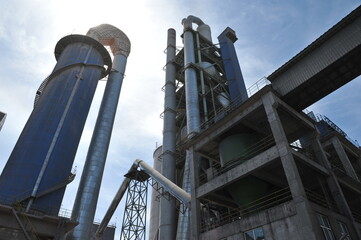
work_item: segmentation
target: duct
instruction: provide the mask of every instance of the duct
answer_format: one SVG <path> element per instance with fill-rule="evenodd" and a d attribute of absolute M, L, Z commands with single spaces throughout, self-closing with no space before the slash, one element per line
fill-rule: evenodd
<path fill-rule="evenodd" d="M 202 69 L 204 71 L 210 75 L 214 77 L 219 77 L 219 74 L 216 69 L 211 63 L 207 62 L 200 62 L 198 63 L 199 65 Z M 208 78 L 210 78 L 209 76 Z"/>
<path fill-rule="evenodd" d="M 176 51 L 176 33 L 174 29 L 168 29 L 166 69 L 165 91 L 164 104 L 164 113 L 163 136 L 162 165 L 162 175 L 174 183 L 176 180 L 176 161 L 175 157 L 176 145 L 176 89 L 175 85 L 176 75 L 176 67 L 174 62 Z M 174 239 L 176 234 L 176 207 L 174 199 L 169 201 L 161 197 L 160 202 L 159 234 L 159 239 L 163 240 Z"/>
<path fill-rule="evenodd" d="M 194 23 L 198 25 L 197 30 L 201 36 L 208 40 L 208 41 L 212 43 L 211 31 L 209 25 L 205 24 L 201 19 L 192 15 L 187 16 L 189 17 L 183 19 L 182 22 L 181 22 L 184 27 L 184 32 L 189 31 L 187 30 L 192 30 L 192 23 Z"/>
<path fill-rule="evenodd" d="M 136 170 L 138 167 L 150 176 L 168 192 L 173 196 L 179 200 L 185 207 L 190 208 L 190 204 L 191 198 L 190 194 L 186 192 L 153 168 L 146 163 L 142 160 L 136 159 L 129 170 L 128 173 Z M 109 222 L 121 200 L 125 192 L 129 185 L 130 179 L 126 177 L 123 181 L 106 213 L 97 230 L 95 234 L 95 239 L 100 239 Z"/>
<path fill-rule="evenodd" d="M 193 33 L 187 30 L 184 34 L 184 65 L 186 69 L 184 70 L 185 76 L 185 82 L 186 104 L 187 128 L 187 134 L 192 135 L 199 132 L 200 122 L 199 103 L 198 99 L 198 95 L 197 78 L 195 69 L 190 65 L 195 63 L 194 49 L 193 40 Z"/>
<path fill-rule="evenodd" d="M 197 79 L 196 71 L 192 66 L 192 64 L 195 64 L 195 56 L 194 41 L 192 29 L 192 23 L 196 23 L 198 27 L 204 25 L 204 22 L 198 18 L 190 15 L 185 19 L 182 20 L 184 31 L 183 37 L 184 45 L 185 86 L 186 100 L 187 135 L 189 139 L 190 138 L 200 131 L 200 117 L 198 96 Z M 177 234 L 176 239 L 185 240 L 190 238 L 190 215 L 188 208 L 184 213 L 180 213 L 178 223 Z M 187 149 L 184 169 L 183 182 L 182 187 L 186 192 L 191 193 L 190 163 L 192 156 L 193 158 L 193 153 Z M 209 37 L 210 35 L 210 29 L 209 31 Z"/>
<path fill-rule="evenodd" d="M 174 183 L 165 177 L 160 173 L 152 168 L 152 167 L 142 160 L 138 159 L 136 159 L 134 163 L 138 165 L 142 170 L 150 176 L 167 191 L 173 196 L 179 200 L 185 207 L 190 208 L 190 204 L 191 198 L 190 194 L 185 191 Z"/>
<path fill-rule="evenodd" d="M 202 100 L 204 116 L 204 121 L 207 122 L 208 122 L 208 115 L 207 106 L 205 86 L 204 79 L 204 69 L 200 70 L 200 76 L 201 88 Z M 198 62 L 199 65 L 202 66 L 202 60 L 200 47 L 199 34 L 197 34 L 196 37 L 197 50 Z"/>
<path fill-rule="evenodd" d="M 89 30 L 87 35 L 94 38 L 104 45 L 108 45 L 114 55 L 113 63 L 111 72 L 108 78 L 91 141 L 88 151 L 85 164 L 77 194 L 74 204 L 72 215 L 72 219 L 78 221 L 79 225 L 73 231 L 69 239 L 89 239 L 90 235 L 89 229 L 91 229 L 94 219 L 102 177 L 106 159 L 111 136 L 114 121 L 120 92 L 124 75 L 127 58 L 130 52 L 130 42 L 126 35 L 118 29 L 108 24 L 102 24 Z"/>
<path fill-rule="evenodd" d="M 105 46 L 109 46 L 114 56 L 119 55 L 123 55 L 126 57 L 130 56 L 129 55 L 131 46 L 130 41 L 126 35 L 122 31 L 115 27 L 109 24 L 101 24 L 101 25 L 89 29 L 88 33 L 87 31 L 87 36 L 94 38 Z"/>
<path fill-rule="evenodd" d="M 234 31 L 228 27 L 218 36 L 218 38 L 220 45 L 221 55 L 224 66 L 225 71 L 230 95 L 232 101 L 236 101 L 241 103 L 247 100 L 248 96 L 243 77 L 241 69 L 239 63 L 235 48 L 234 43 L 237 39 Z"/>

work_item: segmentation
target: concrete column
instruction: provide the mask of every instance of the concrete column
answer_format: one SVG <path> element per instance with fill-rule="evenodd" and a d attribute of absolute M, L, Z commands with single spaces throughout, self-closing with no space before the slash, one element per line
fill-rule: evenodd
<path fill-rule="evenodd" d="M 349 208 L 347 207 L 347 203 L 344 196 L 342 191 L 338 183 L 337 178 L 333 172 L 332 169 L 331 165 L 324 150 L 323 149 L 319 139 L 319 134 L 315 133 L 312 137 L 312 147 L 316 157 L 318 159 L 322 162 L 324 167 L 326 167 L 329 171 L 329 177 L 327 177 L 327 182 L 328 186 L 331 191 L 332 196 L 335 201 L 337 206 L 341 212 L 348 215 L 352 215 Z"/>
<path fill-rule="evenodd" d="M 322 234 L 318 223 L 316 219 L 313 215 L 313 212 L 306 196 L 306 194 L 294 159 L 279 116 L 277 110 L 277 103 L 276 98 L 272 92 L 269 92 L 262 97 L 262 99 L 267 116 L 276 144 L 290 189 L 297 212 L 298 222 L 300 239 L 317 240 Z"/>
<path fill-rule="evenodd" d="M 358 163 L 358 168 L 361 169 L 361 158 L 359 153 L 358 159 L 356 161 L 357 165 Z M 359 181 L 361 182 L 361 172 L 359 172 L 357 176 L 358 176 Z"/>
<path fill-rule="evenodd" d="M 346 153 L 344 148 L 343 148 L 342 144 L 339 139 L 335 136 L 333 138 L 332 136 L 331 142 L 334 147 L 339 158 L 340 159 L 345 170 L 347 175 L 355 179 L 355 180 L 359 180 L 351 163 Z"/>
<path fill-rule="evenodd" d="M 330 175 L 327 179 L 327 183 L 330 190 L 332 196 L 335 201 L 338 208 L 342 213 L 349 217 L 349 218 L 352 222 L 354 230 L 356 233 L 359 239 L 361 239 L 361 235 L 358 230 L 357 225 L 354 219 L 351 211 L 349 207 L 347 202 L 340 185 L 339 184 L 336 176 L 332 170 L 331 165 L 324 150 L 320 141 L 319 132 L 316 132 L 313 137 L 312 140 L 312 146 L 315 153 L 316 157 L 322 161 L 324 165 L 329 171 Z"/>

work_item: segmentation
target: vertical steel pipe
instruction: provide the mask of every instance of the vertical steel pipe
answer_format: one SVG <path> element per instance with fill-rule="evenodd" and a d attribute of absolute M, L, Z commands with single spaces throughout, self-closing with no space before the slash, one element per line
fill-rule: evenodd
<path fill-rule="evenodd" d="M 174 29 L 168 29 L 166 69 L 165 89 L 164 106 L 163 142 L 162 161 L 162 175 L 174 183 L 176 180 L 176 161 L 175 157 L 176 145 L 176 89 L 175 85 L 176 75 L 176 67 L 174 62 L 176 51 L 176 33 Z M 174 239 L 176 234 L 176 206 L 174 200 L 168 200 L 164 198 L 160 198 L 160 208 L 159 239 L 162 240 Z"/>
<path fill-rule="evenodd" d="M 203 110 L 204 116 L 204 122 L 208 123 L 208 114 L 206 96 L 204 77 L 204 73 L 202 68 L 200 71 L 201 93 L 202 95 Z M 202 67 L 201 64 L 202 64 L 201 49 L 199 37 L 199 33 L 197 33 L 196 36 L 196 46 L 197 50 L 198 62 L 199 66 Z"/>
<path fill-rule="evenodd" d="M 173 196 L 178 199 L 181 203 L 185 205 L 185 207 L 189 208 L 190 206 L 191 197 L 189 193 L 185 191 L 174 183 L 165 177 L 160 173 L 154 169 L 152 167 L 142 160 L 138 159 L 137 158 L 133 164 L 137 164 L 140 168 L 142 170 L 150 176 L 168 192 Z"/>
<path fill-rule="evenodd" d="M 199 103 L 198 96 L 197 77 L 196 72 L 192 65 L 195 63 L 194 39 L 193 35 L 192 26 L 192 19 L 183 19 L 184 31 L 183 37 L 184 39 L 184 50 L 185 82 L 186 104 L 187 130 L 187 135 L 189 139 L 195 134 L 199 132 L 200 128 L 200 120 Z M 176 239 L 181 240 L 185 240 L 190 238 L 190 227 L 189 208 L 184 213 L 180 213 L 179 215 L 177 233 Z M 187 149 L 186 154 L 182 187 L 186 192 L 191 193 L 190 165 L 190 160 L 189 158 L 193 156 Z"/>
<path fill-rule="evenodd" d="M 194 41 L 193 32 L 186 28 L 184 34 L 184 50 L 185 82 L 186 104 L 187 128 L 187 134 L 191 135 L 199 132 L 200 124 L 200 117 L 198 95 L 198 91 L 196 70 L 193 68 L 192 64 L 195 64 L 195 58 Z"/>
<path fill-rule="evenodd" d="M 92 226 L 95 214 L 102 177 L 108 150 L 115 116 L 119 97 L 126 65 L 127 57 L 123 55 L 115 55 L 113 62 L 113 68 L 108 78 L 104 94 L 98 115 L 93 135 L 91 141 L 77 194 L 72 213 L 72 219 L 79 221 L 79 225 L 73 231 L 70 239 L 76 239 L 81 240 L 86 239 L 90 239 L 90 230 Z"/>

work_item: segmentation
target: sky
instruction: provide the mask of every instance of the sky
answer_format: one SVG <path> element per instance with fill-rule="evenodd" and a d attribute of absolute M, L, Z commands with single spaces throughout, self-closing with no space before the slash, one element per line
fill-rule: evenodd
<path fill-rule="evenodd" d="M 0 134 L 0 170 L 2 170 L 32 110 L 35 94 L 40 84 L 51 72 L 56 63 L 53 53 L 58 40 L 69 34 L 86 34 L 88 29 L 103 23 L 111 24 L 122 30 L 129 38 L 132 44 L 119 101 L 117 113 L 102 184 L 96 216 L 99 221 L 103 216 L 129 167 L 137 157 L 151 164 L 154 150 L 162 143 L 162 120 L 159 116 L 163 111 L 164 94 L 161 90 L 165 79 L 164 67 L 167 29 L 174 28 L 177 33 L 177 46 L 182 46 L 181 37 L 182 31 L 181 20 L 191 14 L 199 17 L 212 28 L 213 42 L 217 43 L 217 36 L 228 26 L 235 30 L 238 38 L 235 45 L 247 88 L 263 77 L 270 74 L 361 4 L 358 0 L 221 0 L 155 0 L 119 1 L 109 0 L 98 1 L 90 0 L 12 0 L 7 3 L 1 2 L 0 28 L 0 111 L 7 113 L 7 118 Z M 347 133 L 353 139 L 361 140 L 361 114 L 359 110 L 361 82 L 360 76 L 307 109 L 327 116 Z M 66 209 L 72 208 L 106 81 L 99 81 L 74 163 L 77 174 L 76 178 L 67 188 L 62 207 Z M 117 226 L 117 238 L 119 238 L 125 197 L 112 220 Z"/>

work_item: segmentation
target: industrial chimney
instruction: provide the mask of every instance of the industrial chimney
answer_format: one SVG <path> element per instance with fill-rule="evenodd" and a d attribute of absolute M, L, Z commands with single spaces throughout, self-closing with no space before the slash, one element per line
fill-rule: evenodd
<path fill-rule="evenodd" d="M 74 230 L 69 237 L 69 239 L 90 239 L 90 233 L 94 219 L 102 177 L 110 141 L 113 125 L 119 97 L 125 70 L 127 58 L 130 52 L 130 42 L 127 36 L 119 29 L 109 24 L 102 24 L 89 30 L 87 35 L 95 39 L 104 45 L 109 46 L 114 57 L 111 71 L 109 75 L 99 112 L 88 152 L 72 213 L 72 219 L 80 223 Z"/>

